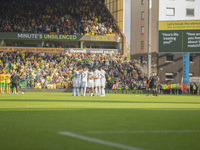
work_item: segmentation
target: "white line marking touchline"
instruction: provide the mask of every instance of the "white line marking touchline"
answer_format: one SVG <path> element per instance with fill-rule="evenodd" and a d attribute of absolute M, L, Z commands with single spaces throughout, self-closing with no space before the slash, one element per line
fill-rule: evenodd
<path fill-rule="evenodd" d="M 128 146 L 120 144 L 107 141 L 106 141 L 99 139 L 88 137 L 76 134 L 69 132 L 57 132 L 60 134 L 65 135 L 76 138 L 91 142 L 97 143 L 110 146 L 113 147 L 120 148 L 126 150 L 144 150 L 144 149 L 133 147 Z"/>
<path fill-rule="evenodd" d="M 200 130 L 145 130 L 141 131 L 94 131 L 80 132 L 77 133 L 85 133 L 94 134 L 98 134 L 113 133 L 191 133 L 200 132 Z"/>

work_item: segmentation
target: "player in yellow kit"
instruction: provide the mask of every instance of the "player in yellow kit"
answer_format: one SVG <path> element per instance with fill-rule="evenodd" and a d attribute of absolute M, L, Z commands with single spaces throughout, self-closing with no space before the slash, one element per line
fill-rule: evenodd
<path fill-rule="evenodd" d="M 5 84 L 6 92 L 8 95 L 10 92 L 10 80 L 11 76 L 8 71 L 6 74 L 5 80 Z"/>
<path fill-rule="evenodd" d="M 3 69 L 0 74 L 0 90 L 2 94 L 4 94 L 5 86 L 5 78 L 6 74 L 5 76 Z"/>

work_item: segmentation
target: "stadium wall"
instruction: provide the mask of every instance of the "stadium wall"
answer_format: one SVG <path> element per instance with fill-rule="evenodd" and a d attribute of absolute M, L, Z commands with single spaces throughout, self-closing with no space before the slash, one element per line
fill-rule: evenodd
<path fill-rule="evenodd" d="M 171 53 L 161 53 L 159 54 L 158 55 L 158 76 L 160 77 L 160 81 L 161 83 L 165 82 L 170 83 L 180 83 L 182 82 L 183 70 L 183 54 Z M 199 68 L 200 60 L 200 54 L 198 53 L 191 53 L 190 56 L 190 77 L 200 77 L 200 66 Z M 173 59 L 171 60 L 173 61 L 169 61 L 169 58 Z M 173 78 L 168 78 L 171 76 Z"/>
<path fill-rule="evenodd" d="M 180 83 L 182 82 L 183 70 L 183 54 L 181 53 L 152 53 L 152 60 L 151 64 L 152 64 L 151 68 L 152 72 L 157 72 L 159 77 L 160 77 L 160 83 Z M 200 60 L 200 53 L 191 53 L 190 56 L 190 77 L 200 77 L 200 66 L 199 68 Z M 136 54 L 138 55 L 133 55 L 132 54 L 131 59 L 136 61 L 137 66 L 146 74 L 147 72 L 147 54 Z M 167 57 L 170 57 L 174 60 L 170 61 L 168 60 L 169 58 Z M 171 78 L 166 77 L 168 76 L 171 76 Z"/>

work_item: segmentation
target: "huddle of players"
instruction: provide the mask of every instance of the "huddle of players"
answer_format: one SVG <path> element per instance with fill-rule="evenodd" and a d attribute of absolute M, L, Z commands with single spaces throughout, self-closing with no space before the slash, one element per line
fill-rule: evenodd
<path fill-rule="evenodd" d="M 93 73 L 93 71 L 90 67 L 89 71 L 88 68 L 81 69 L 83 68 L 80 67 L 76 70 L 74 70 L 74 75 L 72 76 L 73 80 L 73 95 L 71 96 L 80 96 L 80 87 L 81 89 L 81 96 L 86 96 L 86 91 L 89 90 L 90 96 L 105 96 L 105 80 L 106 82 L 105 75 L 105 70 L 102 69 L 102 67 L 96 68 L 95 69 Z"/>
<path fill-rule="evenodd" d="M 10 93 L 10 81 L 11 75 L 7 72 L 8 73 L 3 73 L 3 70 L 0 74 L 0 88 L 1 94 L 4 94 L 5 91 L 7 94 Z"/>
<path fill-rule="evenodd" d="M 19 81 L 19 77 L 14 70 L 11 75 L 9 72 L 5 73 L 6 72 L 2 71 L 0 73 L 0 90 L 1 94 L 4 94 L 4 92 L 8 94 L 10 93 L 10 85 L 12 88 L 12 94 L 18 94 L 17 83 L 18 79 Z M 14 89 L 15 87 L 15 91 L 14 93 Z"/>
<path fill-rule="evenodd" d="M 153 96 L 158 96 L 158 91 L 157 87 L 159 80 L 159 76 L 158 78 L 157 73 L 152 73 L 152 74 L 149 80 L 148 79 L 148 84 L 149 88 L 148 89 L 148 94 L 147 95 L 148 97 L 151 90 L 152 88 L 153 92 Z"/>

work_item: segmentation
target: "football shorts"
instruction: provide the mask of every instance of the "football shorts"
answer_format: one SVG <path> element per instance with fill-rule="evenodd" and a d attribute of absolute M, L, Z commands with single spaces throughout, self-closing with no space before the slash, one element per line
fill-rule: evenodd
<path fill-rule="evenodd" d="M 81 81 L 79 81 L 75 80 L 74 82 L 73 80 L 73 87 L 80 87 L 81 85 Z"/>
<path fill-rule="evenodd" d="M 81 87 L 87 87 L 87 82 L 83 82 L 82 80 L 81 85 Z"/>
<path fill-rule="evenodd" d="M 94 86 L 94 82 L 88 82 L 88 88 L 93 88 Z"/>
<path fill-rule="evenodd" d="M 100 79 L 96 79 L 94 85 L 95 87 L 100 86 Z"/>
<path fill-rule="evenodd" d="M 102 87 L 105 88 L 105 78 L 102 78 L 100 81 L 100 86 L 104 86 Z"/>

